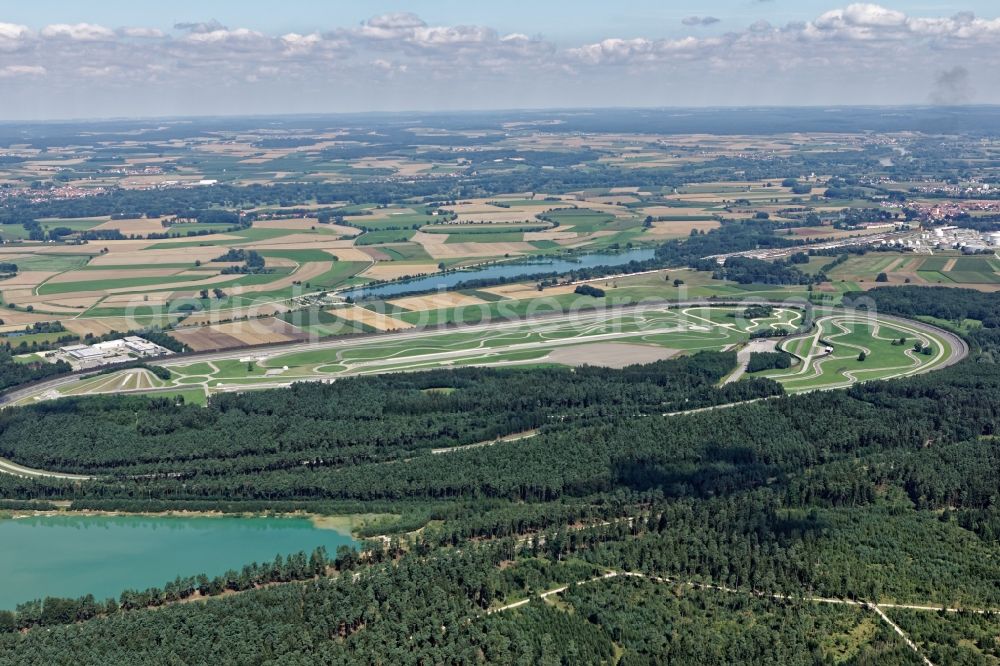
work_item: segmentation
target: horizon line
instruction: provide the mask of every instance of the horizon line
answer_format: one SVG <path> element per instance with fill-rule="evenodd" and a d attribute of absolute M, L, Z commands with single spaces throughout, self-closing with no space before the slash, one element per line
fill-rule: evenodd
<path fill-rule="evenodd" d="M 286 118 L 324 118 L 370 116 L 430 116 L 523 113 L 561 113 L 643 111 L 681 111 L 698 112 L 724 110 L 861 110 L 896 109 L 953 111 L 977 109 L 1000 109 L 1000 102 L 994 103 L 941 104 L 923 103 L 893 104 L 866 104 L 738 105 L 668 106 L 530 107 L 474 108 L 423 110 L 418 109 L 400 110 L 328 111 L 281 113 L 260 113 L 124 116 L 101 116 L 33 119 L 0 119 L 0 126 L 19 125 L 39 125 L 155 121 L 181 121 L 188 122 L 202 120 Z"/>

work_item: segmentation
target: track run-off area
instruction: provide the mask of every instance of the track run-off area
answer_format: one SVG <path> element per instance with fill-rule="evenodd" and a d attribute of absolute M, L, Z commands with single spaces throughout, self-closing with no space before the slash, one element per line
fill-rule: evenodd
<path fill-rule="evenodd" d="M 771 339 L 794 358 L 791 368 L 759 372 L 749 376 L 766 376 L 782 383 L 788 393 L 845 387 L 860 381 L 904 377 L 951 365 L 968 355 L 967 345 L 957 336 L 928 324 L 862 311 L 812 308 L 813 325 L 805 327 L 808 315 L 802 306 L 774 303 L 766 316 L 744 317 L 748 304 L 698 301 L 675 304 L 655 304 L 583 311 L 443 329 L 438 328 L 313 341 L 162 358 L 155 362 L 172 373 L 166 381 L 141 368 L 59 378 L 6 394 L 5 404 L 23 405 L 62 397 L 110 394 L 182 395 L 188 400 L 202 401 L 214 393 L 285 387 L 301 381 L 330 381 L 349 376 L 470 366 L 604 365 L 614 367 L 645 363 L 702 350 L 745 350 L 754 333 L 779 330 L 789 335 Z M 750 354 L 742 353 L 739 362 L 745 364 Z"/>

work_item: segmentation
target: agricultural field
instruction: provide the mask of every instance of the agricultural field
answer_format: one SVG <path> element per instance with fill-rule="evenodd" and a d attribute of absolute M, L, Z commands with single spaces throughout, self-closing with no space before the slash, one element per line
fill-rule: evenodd
<path fill-rule="evenodd" d="M 558 199 L 554 201 L 512 200 L 494 206 L 483 199 L 456 203 L 454 208 L 469 219 L 463 223 L 443 223 L 441 218 L 408 207 L 344 206 L 344 224 L 323 224 L 313 217 L 270 217 L 245 228 L 219 230 L 219 224 L 171 223 L 169 230 L 181 227 L 199 231 L 199 235 L 173 238 L 144 238 L 143 233 L 164 232 L 160 218 L 112 220 L 106 217 L 83 220 L 44 219 L 43 229 L 56 225 L 82 230 L 112 230 L 129 234 L 131 238 L 57 244 L 31 243 L 18 236 L 14 242 L 0 247 L 0 260 L 18 264 L 19 274 L 0 281 L 0 298 L 9 311 L 3 321 L 15 327 L 27 323 L 72 319 L 83 329 L 87 320 L 110 317 L 133 318 L 161 315 L 175 321 L 203 311 L 213 310 L 215 322 L 260 315 L 261 305 L 272 305 L 287 311 L 295 297 L 377 281 L 396 280 L 484 261 L 573 250 L 602 249 L 626 227 L 638 228 L 638 218 L 626 209 L 597 211 Z M 239 264 L 221 259 L 230 251 L 258 252 L 264 258 L 266 271 L 250 274 L 235 271 Z M 558 207 L 562 227 L 537 217 Z M 514 225 L 503 221 L 512 214 L 525 220 Z M 501 219 L 489 221 L 495 211 Z"/>
<path fill-rule="evenodd" d="M 938 253 L 934 256 L 883 252 L 878 252 L 850 258 L 845 262 L 829 272 L 828 276 L 833 283 L 842 281 L 860 284 L 873 284 L 880 273 L 885 273 L 888 284 L 904 284 L 950 286 L 978 289 L 982 291 L 1000 291 L 1000 260 L 995 255 L 977 256 L 966 256 L 953 252 Z M 817 257 L 812 260 L 826 259 Z"/>
<path fill-rule="evenodd" d="M 603 365 L 621 367 L 699 351 L 742 348 L 753 333 L 768 330 L 793 333 L 803 324 L 804 310 L 777 307 L 769 314 L 746 320 L 742 306 L 698 306 L 674 308 L 648 306 L 608 311 L 587 309 L 565 314 L 471 326 L 453 331 L 426 330 L 288 345 L 275 348 L 225 352 L 196 359 L 166 359 L 159 364 L 172 372 L 172 379 L 152 386 L 134 370 L 72 381 L 55 390 L 24 398 L 21 403 L 67 395 L 159 391 L 200 388 L 205 394 L 284 386 L 300 381 L 330 381 L 338 377 L 466 366 Z M 815 331 L 804 337 L 791 338 L 782 346 L 800 360 L 790 371 L 762 373 L 780 381 L 791 392 L 838 387 L 860 381 L 908 375 L 933 369 L 953 357 L 949 340 L 912 325 L 847 314 L 821 316 Z M 354 307 L 349 313 L 337 309 L 295 322 L 298 330 L 323 325 L 331 333 L 344 333 L 344 322 L 362 324 L 369 330 L 405 329 L 405 322 L 386 314 Z M 913 353 L 910 345 L 917 341 L 933 349 L 931 355 Z M 237 322 L 230 335 L 249 335 L 252 327 L 243 332 Z M 905 335 L 908 347 L 890 344 Z M 869 358 L 859 363 L 856 356 L 863 349 Z M 835 348 L 830 355 L 821 350 L 827 343 Z"/>

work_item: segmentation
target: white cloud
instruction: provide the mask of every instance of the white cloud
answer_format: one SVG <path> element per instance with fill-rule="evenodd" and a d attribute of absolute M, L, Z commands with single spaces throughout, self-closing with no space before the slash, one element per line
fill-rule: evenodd
<path fill-rule="evenodd" d="M 394 31 L 397 30 L 405 30 L 425 27 L 428 25 L 415 14 L 408 12 L 399 12 L 380 15 L 372 18 L 365 22 L 365 26 L 370 28 Z"/>
<path fill-rule="evenodd" d="M 86 77 L 97 78 L 116 76 L 120 73 L 120 69 L 115 66 L 108 65 L 103 67 L 83 66 L 78 69 L 79 74 Z"/>
<path fill-rule="evenodd" d="M 32 35 L 31 31 L 24 25 L 5 23 L 0 23 L 0 52 L 13 52 L 22 49 L 26 44 Z"/>
<path fill-rule="evenodd" d="M 247 42 L 265 40 L 265 36 L 259 32 L 244 28 L 240 28 L 232 30 L 222 28 L 206 31 L 193 31 L 184 39 L 189 42 L 208 44 L 232 43 Z"/>
<path fill-rule="evenodd" d="M 220 30 L 224 30 L 227 28 L 215 19 L 205 22 L 179 22 L 174 25 L 174 29 L 195 33 L 205 33 Z"/>
<path fill-rule="evenodd" d="M 42 37 L 53 39 L 57 39 L 61 38 L 79 41 L 96 41 L 109 40 L 115 38 L 115 32 L 107 28 L 99 25 L 87 23 L 79 23 L 77 24 L 55 24 L 49 25 L 42 29 L 41 33 Z"/>
<path fill-rule="evenodd" d="M 682 21 L 690 35 L 669 39 L 607 35 L 591 43 L 560 46 L 546 38 L 521 32 L 502 33 L 487 25 L 431 25 L 415 14 L 402 12 L 377 15 L 358 25 L 278 34 L 225 25 L 215 20 L 177 23 L 169 34 L 149 26 L 106 27 L 89 23 L 49 25 L 37 33 L 22 25 L 0 23 L 0 77 L 46 76 L 51 85 L 37 86 L 37 97 L 96 92 L 114 86 L 135 88 L 133 99 L 160 99 L 164 90 L 220 95 L 219 91 L 246 91 L 273 100 L 288 99 L 286 94 L 266 94 L 287 86 L 286 92 L 306 81 L 324 91 L 352 91 L 332 98 L 364 105 L 374 100 L 432 98 L 433 83 L 456 85 L 468 93 L 459 104 L 478 105 L 495 93 L 498 105 L 520 104 L 525 98 L 500 97 L 502 90 L 535 88 L 535 99 L 560 106 L 578 99 L 593 104 L 593 96 L 575 97 L 596 89 L 635 90 L 632 98 L 608 97 L 618 103 L 745 102 L 780 92 L 798 103 L 812 90 L 837 100 L 849 89 L 887 92 L 868 101 L 925 101 L 935 84 L 933 73 L 963 66 L 976 90 L 1000 100 L 1000 87 L 980 79 L 1000 70 L 1000 18 L 981 18 L 971 13 L 917 17 L 873 3 L 847 3 L 807 21 L 776 25 L 761 21 L 724 33 L 703 34 L 701 27 L 717 23 L 712 16 L 692 16 Z M 394 80 L 387 92 L 369 83 L 374 78 Z M 837 85 L 820 83 L 842 75 Z"/>
<path fill-rule="evenodd" d="M 45 76 L 47 72 L 45 67 L 34 65 L 9 65 L 0 68 L 0 78 L 21 77 L 36 77 Z"/>
<path fill-rule="evenodd" d="M 961 49 L 976 44 L 993 47 L 1000 36 L 1000 19 L 980 19 L 969 11 L 950 17 L 932 18 L 912 17 L 902 12 L 871 3 L 855 3 L 842 8 L 826 12 L 810 22 L 790 23 L 783 27 L 775 27 L 765 21 L 758 21 L 742 31 L 728 33 L 722 37 L 700 38 L 690 37 L 678 40 L 616 39 L 612 38 L 568 50 L 569 56 L 593 65 L 618 65 L 675 59 L 679 52 L 697 53 L 720 63 L 730 61 L 739 64 L 752 48 L 766 48 L 770 50 L 757 56 L 774 56 L 780 52 L 782 57 L 802 60 L 814 57 L 815 42 L 826 42 L 833 48 L 842 48 L 838 55 L 849 60 L 869 59 L 873 64 L 886 63 L 905 66 L 908 62 L 892 60 L 885 44 L 897 43 L 897 49 L 919 51 L 932 44 L 936 50 Z"/>
<path fill-rule="evenodd" d="M 165 33 L 159 29 L 138 27 L 125 27 L 120 28 L 115 31 L 119 36 L 140 39 L 156 39 L 165 37 Z"/>
<path fill-rule="evenodd" d="M 280 38 L 285 48 L 285 54 L 290 56 L 297 55 L 302 55 L 310 53 L 323 44 L 323 37 L 317 33 L 306 35 L 295 33 L 289 33 L 284 35 Z"/>

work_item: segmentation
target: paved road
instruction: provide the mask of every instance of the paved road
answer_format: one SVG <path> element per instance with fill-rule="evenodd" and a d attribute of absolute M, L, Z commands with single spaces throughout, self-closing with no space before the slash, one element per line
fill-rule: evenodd
<path fill-rule="evenodd" d="M 0 473 L 3 473 L 26 478 L 48 478 L 79 481 L 90 480 L 94 478 L 89 476 L 39 470 L 22 466 L 4 458 L 0 458 Z"/>
<path fill-rule="evenodd" d="M 771 338 L 772 339 L 760 339 L 752 340 L 737 351 L 737 365 L 733 372 L 723 380 L 722 385 L 734 383 L 743 377 L 747 370 L 751 357 L 752 353 L 759 353 L 774 352 L 779 340 Z"/>

